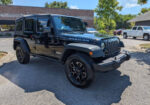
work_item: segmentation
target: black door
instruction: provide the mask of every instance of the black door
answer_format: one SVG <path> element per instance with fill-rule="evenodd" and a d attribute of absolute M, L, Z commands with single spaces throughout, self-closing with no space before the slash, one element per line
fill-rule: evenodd
<path fill-rule="evenodd" d="M 23 32 L 24 38 L 27 42 L 30 48 L 31 53 L 35 53 L 34 54 L 36 53 L 35 42 L 34 36 L 35 34 L 35 19 L 31 17 L 27 18 L 25 18 L 24 23 L 24 31 Z"/>
<path fill-rule="evenodd" d="M 35 38 L 36 48 L 36 54 L 47 56 L 52 56 L 53 58 L 54 54 L 54 50 L 52 41 L 51 37 L 52 39 L 52 35 L 50 31 L 51 23 L 49 16 L 43 16 L 41 17 L 37 17 L 36 34 L 35 36 L 36 40 Z M 45 32 L 44 28 L 45 29 L 49 30 L 49 32 Z"/>

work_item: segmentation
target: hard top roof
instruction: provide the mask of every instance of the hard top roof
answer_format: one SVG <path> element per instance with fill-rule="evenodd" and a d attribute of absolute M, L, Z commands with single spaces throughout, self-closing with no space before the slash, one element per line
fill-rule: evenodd
<path fill-rule="evenodd" d="M 58 16 L 69 17 L 81 19 L 78 17 L 74 16 L 70 16 L 58 14 L 34 14 L 32 15 L 24 15 L 23 17 L 16 19 L 19 20 L 23 18 L 26 18 L 39 16 Z"/>

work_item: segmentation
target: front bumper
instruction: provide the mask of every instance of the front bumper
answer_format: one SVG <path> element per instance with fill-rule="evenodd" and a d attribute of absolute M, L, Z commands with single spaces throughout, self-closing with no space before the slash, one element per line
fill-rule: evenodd
<path fill-rule="evenodd" d="M 93 64 L 93 66 L 96 71 L 100 71 L 104 72 L 108 71 L 115 70 L 120 67 L 121 64 L 126 61 L 130 59 L 130 55 L 127 53 L 122 53 L 112 58 L 107 59 L 103 61 L 102 62 L 97 64 Z"/>

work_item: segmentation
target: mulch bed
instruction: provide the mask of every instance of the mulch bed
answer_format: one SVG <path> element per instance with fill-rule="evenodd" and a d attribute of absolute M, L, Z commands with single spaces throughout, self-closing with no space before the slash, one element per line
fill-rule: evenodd
<path fill-rule="evenodd" d="M 8 54 L 7 52 L 0 51 L 0 59 Z"/>

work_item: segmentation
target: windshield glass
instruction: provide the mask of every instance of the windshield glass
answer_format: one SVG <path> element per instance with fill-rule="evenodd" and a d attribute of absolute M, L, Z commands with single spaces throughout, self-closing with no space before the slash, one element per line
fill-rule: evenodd
<path fill-rule="evenodd" d="M 150 30 L 150 27 L 148 26 L 144 27 L 142 27 L 146 30 Z"/>
<path fill-rule="evenodd" d="M 84 23 L 81 21 L 81 19 L 71 17 L 59 16 L 53 16 L 53 19 L 57 30 L 61 32 L 75 32 L 73 31 L 78 32 L 85 32 L 86 30 Z"/>
<path fill-rule="evenodd" d="M 96 29 L 92 28 L 87 28 L 87 31 L 96 31 Z"/>

